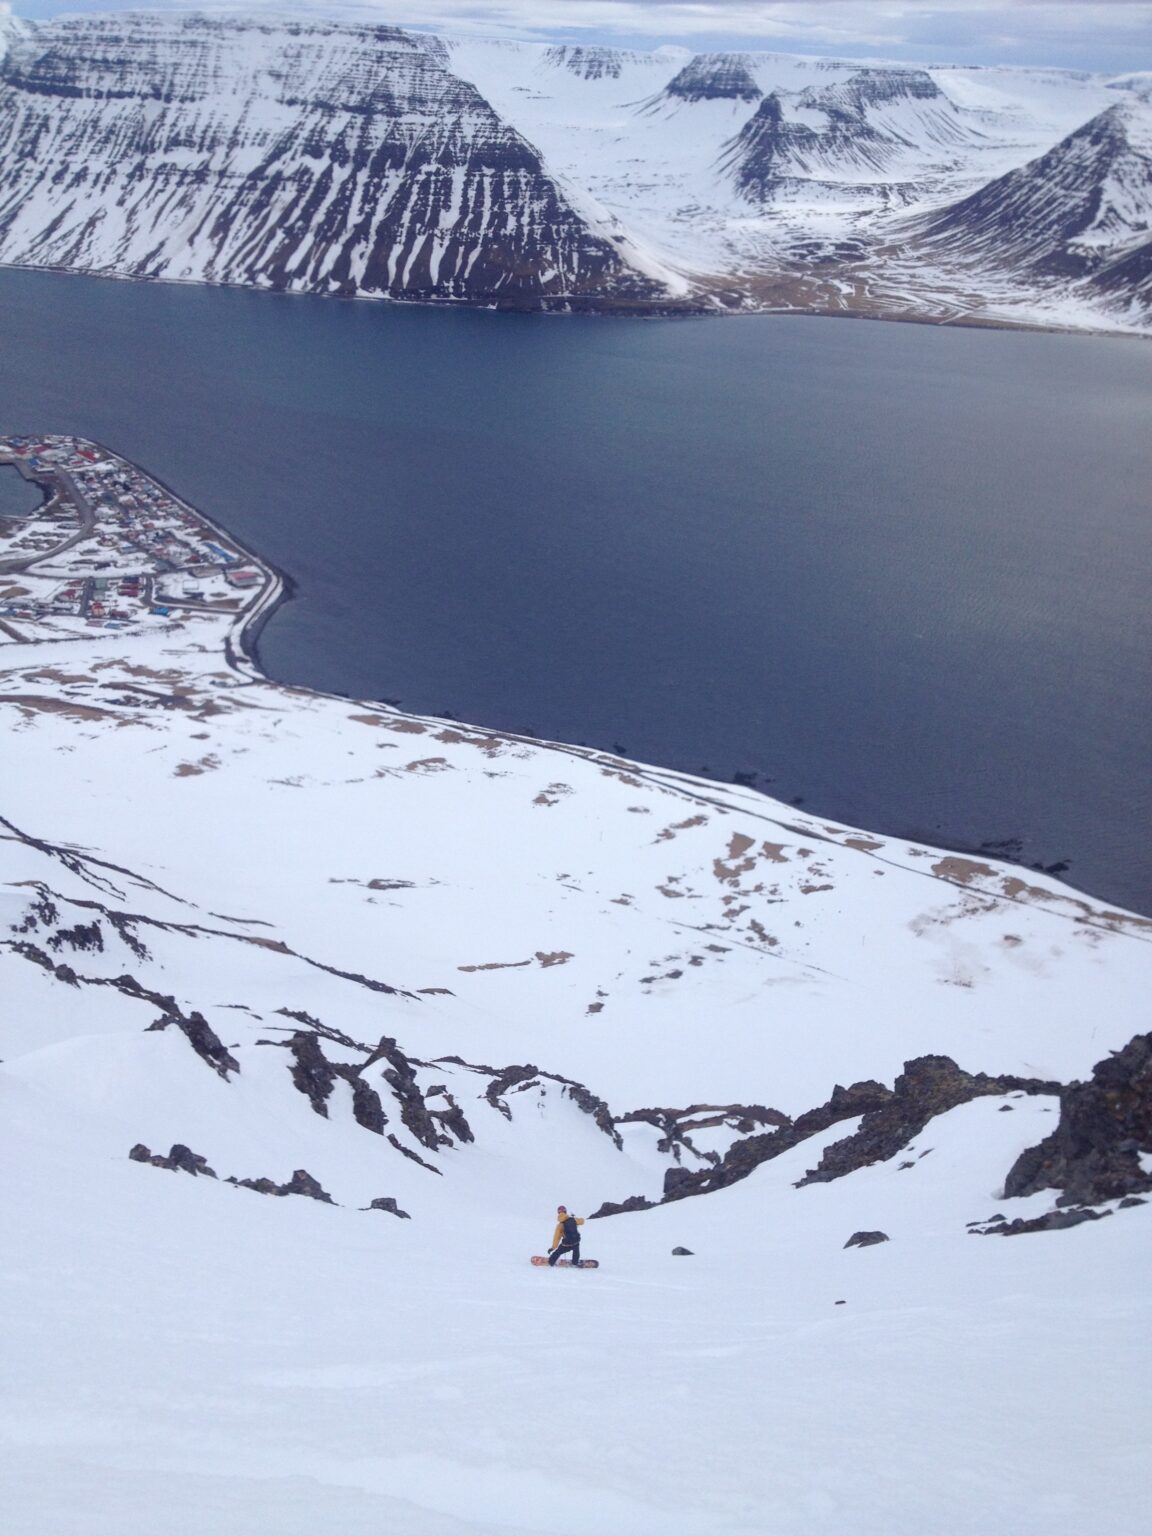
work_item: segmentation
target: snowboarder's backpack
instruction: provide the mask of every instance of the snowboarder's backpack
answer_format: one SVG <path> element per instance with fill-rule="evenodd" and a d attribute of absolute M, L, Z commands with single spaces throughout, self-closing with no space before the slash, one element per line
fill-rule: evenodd
<path fill-rule="evenodd" d="M 570 1214 L 564 1218 L 563 1227 L 563 1242 L 568 1243 L 575 1243 L 579 1241 L 579 1231 L 576 1218 Z"/>

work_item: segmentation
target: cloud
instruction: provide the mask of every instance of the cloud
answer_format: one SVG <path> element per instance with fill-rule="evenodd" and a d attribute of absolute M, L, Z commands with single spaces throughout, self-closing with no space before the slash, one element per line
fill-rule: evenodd
<path fill-rule="evenodd" d="M 799 52 L 861 54 L 961 63 L 1026 62 L 1118 71 L 1152 68 L 1152 4 L 1147 0 L 905 0 L 334 0 L 199 1 L 156 0 L 150 8 L 170 10 L 266 10 L 281 16 L 323 14 L 445 31 L 612 42 L 649 47 L 670 41 L 701 48 L 778 47 Z M 65 11 L 130 9 L 115 0 L 15 0 L 17 14 L 35 18 Z"/>

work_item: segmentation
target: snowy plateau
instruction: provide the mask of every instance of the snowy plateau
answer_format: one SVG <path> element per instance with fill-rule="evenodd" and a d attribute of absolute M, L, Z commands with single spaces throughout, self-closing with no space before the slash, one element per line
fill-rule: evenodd
<path fill-rule="evenodd" d="M 765 53 L 695 54 L 672 47 L 649 52 L 438 36 L 336 21 L 278 22 L 262 16 L 128 13 L 30 23 L 0 16 L 0 263 L 133 277 L 245 285 L 313 293 L 628 313 L 784 310 L 976 323 L 1085 327 L 1147 334 L 1152 322 L 1152 77 L 1009 67 L 906 67 Z"/>
<path fill-rule="evenodd" d="M 1099 905 L 1048 877 L 834 824 L 757 794 L 610 756 L 270 683 L 248 657 L 246 636 L 282 592 L 276 576 L 143 474 L 94 444 L 6 440 L 55 496 L 0 559 L 0 726 L 5 746 L 0 815 L 0 1173 L 4 1206 L 0 1520 L 8 1536 L 577 1536 L 658 1536 L 673 1528 L 713 1536 L 1134 1536 L 1147 1511 L 1149 1238 L 1152 1233 L 1152 920 Z M 536 1269 L 560 1203 L 579 1214 L 592 1271 Z M 193 581 L 156 577 L 185 550 Z"/>

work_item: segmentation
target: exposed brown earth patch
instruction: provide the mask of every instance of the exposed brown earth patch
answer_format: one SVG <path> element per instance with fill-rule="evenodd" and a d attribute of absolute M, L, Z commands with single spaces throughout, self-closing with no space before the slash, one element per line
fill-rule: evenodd
<path fill-rule="evenodd" d="M 706 825 L 709 819 L 707 815 L 701 813 L 680 822 L 672 824 L 659 832 L 654 840 L 656 842 L 661 842 L 673 840 L 678 832 L 701 826 Z"/>
<path fill-rule="evenodd" d="M 549 785 L 542 791 L 535 796 L 532 802 L 535 806 L 550 807 L 556 805 L 560 800 L 573 793 L 571 786 L 563 783 L 554 783 Z"/>
<path fill-rule="evenodd" d="M 457 966 L 457 970 L 466 973 L 472 973 L 513 968 L 523 968 L 530 967 L 533 963 L 532 958 L 516 962 L 492 962 Z"/>
<path fill-rule="evenodd" d="M 977 878 L 995 878 L 996 871 L 988 864 L 951 854 L 932 865 L 932 873 L 938 877 L 962 884 L 967 884 Z M 909 850 L 910 853 L 919 854 L 919 850 Z"/>
<path fill-rule="evenodd" d="M 0 695 L 0 704 L 12 704 L 28 718 L 32 718 L 38 713 L 55 714 L 74 719 L 90 721 L 116 718 L 112 711 L 78 702 L 37 695 Z"/>
<path fill-rule="evenodd" d="M 219 760 L 215 755 L 210 754 L 194 762 L 181 762 L 174 771 L 174 777 L 186 777 L 195 776 L 220 767 Z"/>

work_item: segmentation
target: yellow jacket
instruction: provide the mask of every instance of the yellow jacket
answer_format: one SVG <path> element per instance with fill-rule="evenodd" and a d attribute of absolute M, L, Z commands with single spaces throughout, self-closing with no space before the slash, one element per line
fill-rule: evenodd
<path fill-rule="evenodd" d="M 572 1217 L 567 1217 L 557 1222 L 550 1248 L 554 1250 L 560 1245 L 563 1240 L 564 1232 L 564 1224 L 567 1219 L 574 1219 L 578 1227 L 584 1225 L 584 1218 Z"/>

